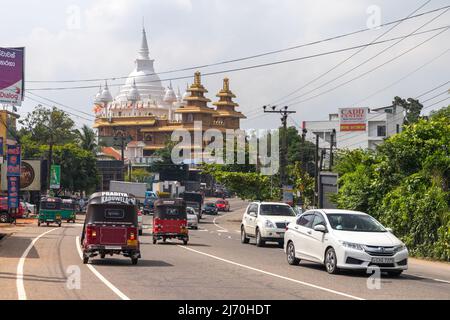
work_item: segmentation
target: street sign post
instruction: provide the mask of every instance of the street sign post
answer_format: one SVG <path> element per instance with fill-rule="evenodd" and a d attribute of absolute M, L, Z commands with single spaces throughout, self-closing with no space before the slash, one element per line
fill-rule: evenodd
<path fill-rule="evenodd" d="M 60 187 L 61 170 L 61 166 L 59 165 L 51 165 L 50 176 L 50 189 L 59 189 Z"/>

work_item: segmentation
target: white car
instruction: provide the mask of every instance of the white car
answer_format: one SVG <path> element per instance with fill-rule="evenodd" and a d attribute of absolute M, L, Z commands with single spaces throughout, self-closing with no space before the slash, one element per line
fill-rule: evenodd
<path fill-rule="evenodd" d="M 198 229 L 198 216 L 195 211 L 192 207 L 188 207 L 186 208 L 187 214 L 188 228 L 197 229 Z"/>
<path fill-rule="evenodd" d="M 295 220 L 296 214 L 292 208 L 292 207 L 285 203 L 269 202 L 254 202 L 249 204 L 243 216 L 241 227 L 241 243 L 249 243 L 249 238 L 251 237 L 256 239 L 256 245 L 259 247 L 264 245 L 266 241 L 278 242 L 281 247 L 283 246 L 286 227 L 289 223 Z"/>
<path fill-rule="evenodd" d="M 370 267 L 378 267 L 392 276 L 397 276 L 408 268 L 408 251 L 405 245 L 375 219 L 369 215 L 361 212 L 335 209 L 316 209 L 307 211 L 290 224 L 285 234 L 285 243 L 284 247 L 288 263 L 292 265 L 299 264 L 301 259 L 324 264 L 328 273 L 334 274 L 343 269 L 366 270 Z"/>

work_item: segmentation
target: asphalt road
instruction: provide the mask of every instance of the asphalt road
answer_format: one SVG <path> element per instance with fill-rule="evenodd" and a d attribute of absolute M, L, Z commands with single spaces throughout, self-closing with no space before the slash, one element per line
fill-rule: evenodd
<path fill-rule="evenodd" d="M 198 230 L 191 230 L 189 246 L 184 246 L 176 240 L 164 244 L 152 245 L 150 229 L 145 229 L 141 241 L 142 258 L 136 266 L 131 265 L 130 260 L 119 256 L 105 259 L 93 258 L 88 266 L 82 264 L 77 243 L 81 230 L 81 220 L 76 224 L 63 224 L 63 228 L 33 226 L 2 240 L 0 245 L 0 299 L 49 299 L 53 300 L 88 299 L 202 299 L 356 299 L 450 299 L 450 265 L 426 262 L 410 259 L 410 269 L 397 279 L 382 276 L 379 287 L 373 288 L 373 280 L 364 274 L 347 272 L 339 275 L 328 275 L 322 266 L 303 262 L 298 266 L 288 266 L 283 250 L 274 245 L 258 248 L 252 243 L 244 245 L 240 243 L 239 225 L 246 203 L 232 198 L 231 205 L 233 211 L 215 216 L 205 216 Z M 144 222 L 148 228 L 152 217 L 145 217 Z"/>

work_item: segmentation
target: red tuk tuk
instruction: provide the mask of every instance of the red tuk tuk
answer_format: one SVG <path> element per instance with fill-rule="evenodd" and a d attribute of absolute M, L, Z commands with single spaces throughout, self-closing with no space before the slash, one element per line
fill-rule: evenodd
<path fill-rule="evenodd" d="M 189 239 L 186 206 L 184 199 L 160 199 L 155 201 L 154 206 L 153 229 L 153 244 L 156 244 L 158 240 L 162 239 L 164 242 L 168 239 L 176 238 L 177 239 L 182 240 L 184 245 L 187 245 Z"/>
<path fill-rule="evenodd" d="M 81 244 L 83 251 L 83 263 L 88 263 L 89 259 L 98 255 L 103 259 L 107 255 L 119 254 L 131 258 L 132 264 L 136 265 L 140 256 L 140 245 L 138 237 L 138 210 L 135 197 L 131 194 L 116 192 L 99 192 L 92 195 L 88 202 L 86 216 L 81 237 Z"/>

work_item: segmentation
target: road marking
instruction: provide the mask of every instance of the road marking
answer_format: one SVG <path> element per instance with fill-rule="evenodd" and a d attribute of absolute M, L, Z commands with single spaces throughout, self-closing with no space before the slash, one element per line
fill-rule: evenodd
<path fill-rule="evenodd" d="M 254 271 L 268 275 L 285 280 L 300 284 L 306 286 L 321 290 L 353 299 L 358 300 L 365 300 L 365 299 L 334 290 L 323 287 L 302 281 L 290 278 L 256 268 L 242 264 L 229 260 L 222 258 L 209 254 L 187 247 L 179 245 L 176 246 L 208 257 L 240 267 Z"/>
<path fill-rule="evenodd" d="M 60 229 L 58 228 L 54 228 L 52 229 L 47 231 L 41 234 L 35 238 L 33 240 L 26 249 L 19 260 L 17 267 L 16 276 L 16 284 L 18 296 L 19 301 L 20 300 L 27 300 L 27 297 L 24 285 L 23 277 L 24 273 L 24 266 L 27 256 L 37 241 L 43 236 L 55 230 Z"/>
<path fill-rule="evenodd" d="M 221 232 L 227 232 L 229 231 L 220 226 L 216 223 L 216 219 L 224 217 L 230 214 L 231 214 L 231 212 L 220 216 L 215 217 L 213 221 L 213 223 L 217 228 L 222 229 L 217 231 Z"/>
<path fill-rule="evenodd" d="M 429 280 L 433 280 L 433 281 L 445 283 L 450 284 L 450 281 L 446 280 L 431 278 L 425 277 L 420 275 L 408 273 L 405 275 L 409 275 L 411 276 L 420 278 Z"/>
<path fill-rule="evenodd" d="M 123 300 L 130 300 L 130 298 L 128 297 L 117 288 L 95 269 L 92 265 L 88 264 L 85 265 L 94 273 L 94 275 L 99 279 L 109 288 L 117 295 Z M 83 259 L 83 255 L 80 244 L 79 240 L 79 236 L 75 238 L 77 250 L 81 259 Z"/>

